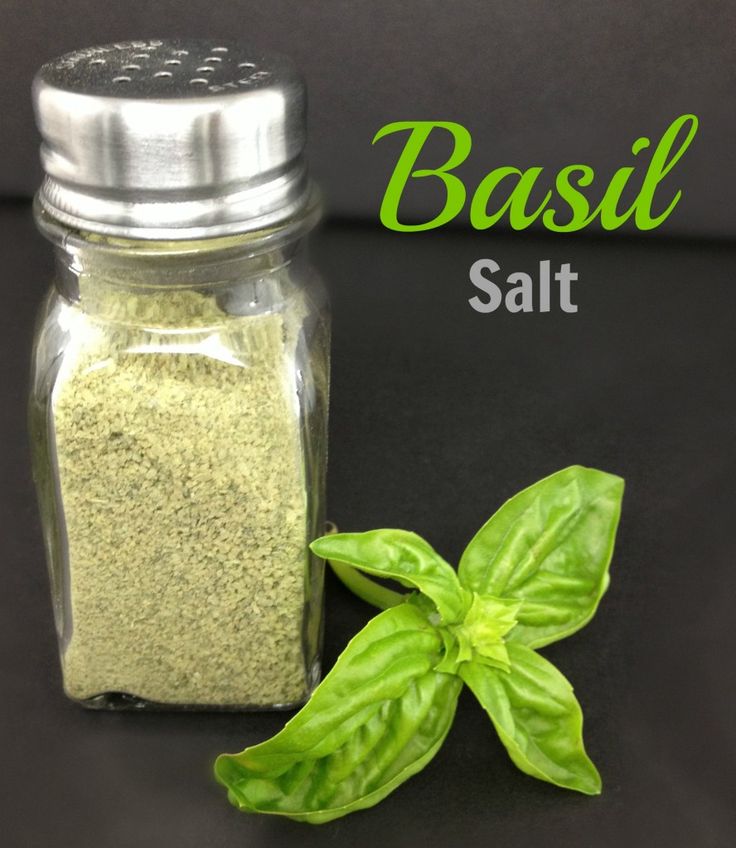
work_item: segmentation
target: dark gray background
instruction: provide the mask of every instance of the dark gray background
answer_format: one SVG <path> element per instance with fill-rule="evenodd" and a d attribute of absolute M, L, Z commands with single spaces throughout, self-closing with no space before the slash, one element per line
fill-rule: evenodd
<path fill-rule="evenodd" d="M 210 774 L 214 755 L 268 738 L 284 723 L 281 714 L 102 714 L 86 712 L 63 698 L 47 581 L 30 472 L 24 414 L 33 315 L 52 274 L 51 248 L 34 232 L 28 201 L 0 200 L 0 225 L 5 301 L 0 317 L 0 736 L 0 841 L 11 848 L 206 848 L 350 845 L 533 848 L 731 848 L 736 842 L 735 585 L 736 373 L 736 248 L 723 238 L 734 234 L 734 4 L 722 2 L 624 2 L 286 3 L 66 2 L 0 1 L 3 73 L 0 77 L 0 194 L 29 196 L 39 178 L 28 94 L 31 74 L 43 60 L 81 45 L 124 38 L 206 34 L 252 41 L 294 54 L 309 78 L 312 109 L 311 159 L 328 193 L 333 220 L 316 239 L 315 255 L 330 285 L 335 312 L 328 513 L 345 530 L 397 525 L 423 533 L 451 562 L 499 502 L 545 474 L 577 461 L 624 475 L 628 486 L 609 590 L 594 621 L 577 635 L 544 651 L 573 682 L 585 712 L 587 748 L 603 774 L 604 794 L 594 800 L 544 785 L 515 771 L 473 698 L 462 697 L 456 723 L 437 759 L 378 807 L 318 828 L 235 812 Z M 390 141 L 371 149 L 372 133 L 385 122 L 405 118 L 447 118 L 463 122 L 474 132 L 478 165 L 467 181 L 502 163 L 560 165 L 578 159 L 612 171 L 635 135 L 656 133 L 685 110 L 701 117 L 700 135 L 673 174 L 686 193 L 674 216 L 650 239 L 436 231 L 409 237 L 376 228 L 377 207 L 399 146 Z M 468 306 L 467 268 L 482 255 L 496 259 L 505 271 L 535 271 L 540 259 L 573 263 L 578 315 L 477 315 Z M 328 579 L 325 668 L 372 613 Z M 365 219 L 361 224 L 338 223 L 339 216 Z"/>
<path fill-rule="evenodd" d="M 662 187 L 665 204 L 678 187 L 684 190 L 683 201 L 659 232 L 732 236 L 736 231 L 736 183 L 734 179 L 736 123 L 735 4 L 730 0 L 501 0 L 415 0 L 397 3 L 338 0 L 187 3 L 180 0 L 128 0 L 116 4 L 97 0 L 0 0 L 0 151 L 0 194 L 30 196 L 40 178 L 29 94 L 30 81 L 37 66 L 56 55 L 86 45 L 133 38 L 206 35 L 240 40 L 293 55 L 308 80 L 311 106 L 310 158 L 335 216 L 373 219 L 402 143 L 400 135 L 370 146 L 375 132 L 391 120 L 457 120 L 473 133 L 474 149 L 462 173 L 470 189 L 486 172 L 500 165 L 545 166 L 552 175 L 563 165 L 578 162 L 593 164 L 602 188 L 617 167 L 634 163 L 629 148 L 636 137 L 647 134 L 654 142 L 677 115 L 693 112 L 701 119 L 698 136 Z M 406 194 L 406 216 L 426 215 L 438 198 L 428 182 Z"/>
<path fill-rule="evenodd" d="M 328 515 L 346 531 L 396 525 L 424 534 L 450 562 L 456 562 L 467 540 L 503 500 L 547 473 L 578 461 L 624 475 L 627 489 L 609 589 L 595 618 L 582 632 L 543 651 L 573 682 L 584 709 L 587 749 L 603 774 L 604 795 L 591 799 L 537 782 L 514 769 L 484 713 L 468 694 L 462 698 L 455 724 L 437 758 L 377 807 L 319 827 L 238 813 L 210 775 L 213 756 L 269 738 L 284 722 L 283 714 L 119 714 L 86 712 L 63 697 L 41 539 L 30 476 L 24 412 L 29 338 L 34 314 L 52 269 L 49 248 L 34 231 L 28 205 L 0 205 L 8 306 L 0 314 L 2 396 L 0 400 L 2 487 L 0 491 L 0 720 L 2 845 L 11 848 L 315 848 L 332 844 L 366 848 L 420 845 L 429 848 L 731 848 L 736 842 L 735 628 L 736 398 L 734 391 L 736 248 L 715 244 L 511 235 L 484 239 L 463 231 L 412 237 L 371 228 L 332 225 L 317 237 L 315 255 L 330 284 L 335 309 Z M 482 253 L 496 258 L 506 270 L 533 270 L 541 258 L 571 262 L 582 280 L 574 290 L 581 309 L 576 315 L 479 315 L 468 307 L 467 267 Z M 326 612 L 325 668 L 369 617 L 371 609 L 329 579 Z"/>

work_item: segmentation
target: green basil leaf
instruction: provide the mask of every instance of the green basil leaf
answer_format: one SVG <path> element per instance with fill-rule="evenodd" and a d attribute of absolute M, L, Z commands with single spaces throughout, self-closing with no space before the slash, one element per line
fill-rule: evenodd
<path fill-rule="evenodd" d="M 462 682 L 458 677 L 434 671 L 442 650 L 442 638 L 417 606 L 405 602 L 376 616 L 353 638 L 307 704 L 276 736 L 237 755 L 222 754 L 215 763 L 216 778 L 228 788 L 230 802 L 245 811 L 275 814 L 318 824 L 375 804 L 428 763 L 440 747 L 452 723 Z"/>
<path fill-rule="evenodd" d="M 621 478 L 593 469 L 574 466 L 551 475 L 519 493 L 504 504 L 477 533 L 463 553 L 458 570 L 462 585 L 478 593 L 524 601 L 517 616 L 518 624 L 506 638 L 534 647 L 540 647 L 567 636 L 584 626 L 594 614 L 601 597 L 608 585 L 608 568 L 612 554 L 620 512 L 624 483 Z"/>
<path fill-rule="evenodd" d="M 340 562 L 374 575 L 395 580 L 403 585 L 418 589 L 434 602 L 444 622 L 454 622 L 462 620 L 470 602 L 470 594 L 462 589 L 455 571 L 426 541 L 416 534 L 399 529 L 379 529 L 361 533 L 339 533 L 326 535 L 314 541 L 310 547 L 319 556 L 334 562 Z"/>
<path fill-rule="evenodd" d="M 513 762 L 525 773 L 554 784 L 590 795 L 600 794 L 602 781 L 595 767 L 586 754 L 582 738 L 582 711 L 569 682 L 553 665 L 527 646 L 512 643 L 507 645 L 511 663 L 511 672 L 504 672 L 476 662 L 465 663 L 460 668 L 460 674 L 488 713 Z"/>

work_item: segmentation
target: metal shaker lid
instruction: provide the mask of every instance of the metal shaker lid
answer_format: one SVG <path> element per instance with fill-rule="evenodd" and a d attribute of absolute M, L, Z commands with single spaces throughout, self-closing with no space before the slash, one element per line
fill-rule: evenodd
<path fill-rule="evenodd" d="M 216 236 L 268 228 L 300 213 L 309 203 L 309 183 L 303 157 L 306 133 L 306 98 L 303 80 L 291 62 L 283 56 L 255 52 L 233 43 L 215 41 L 141 40 L 81 49 L 44 64 L 34 79 L 33 96 L 37 124 L 42 136 L 41 157 L 46 176 L 38 195 L 41 206 L 55 218 L 72 227 L 118 236 L 154 239 L 180 239 Z"/>

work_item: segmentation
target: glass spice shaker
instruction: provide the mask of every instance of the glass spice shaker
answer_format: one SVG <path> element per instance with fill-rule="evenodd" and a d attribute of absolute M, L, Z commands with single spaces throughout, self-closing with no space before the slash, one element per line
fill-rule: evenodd
<path fill-rule="evenodd" d="M 307 549 L 323 525 L 328 384 L 329 322 L 325 293 L 306 253 L 305 236 L 319 217 L 319 202 L 304 165 L 306 101 L 303 81 L 287 59 L 220 42 L 145 40 L 82 49 L 43 65 L 34 82 L 34 101 L 46 177 L 36 197 L 36 223 L 55 247 L 56 278 L 41 310 L 35 342 L 30 410 L 34 463 L 66 694 L 88 707 L 260 708 L 291 707 L 306 700 L 319 676 L 323 566 Z"/>

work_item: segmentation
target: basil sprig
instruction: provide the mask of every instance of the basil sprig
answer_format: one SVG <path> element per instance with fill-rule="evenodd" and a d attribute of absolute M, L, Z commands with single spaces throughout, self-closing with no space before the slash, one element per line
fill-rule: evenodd
<path fill-rule="evenodd" d="M 534 650 L 576 632 L 591 619 L 608 584 L 608 572 L 623 495 L 623 479 L 597 470 L 574 465 L 536 483 L 505 503 L 472 539 L 462 556 L 457 573 L 421 537 L 400 529 L 326 535 L 312 543 L 313 551 L 331 562 L 339 577 L 364 598 L 384 608 L 351 641 L 307 703 L 274 738 L 235 754 L 220 754 L 215 765 L 216 778 L 227 788 L 230 801 L 244 811 L 276 814 L 318 824 L 377 803 L 431 760 L 449 731 L 462 685 L 467 684 L 488 714 L 513 762 L 526 774 L 591 796 L 601 791 L 601 778 L 582 745 L 582 711 L 565 676 Z M 414 591 L 402 595 L 377 584 L 357 572 L 393 579 Z"/>

